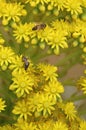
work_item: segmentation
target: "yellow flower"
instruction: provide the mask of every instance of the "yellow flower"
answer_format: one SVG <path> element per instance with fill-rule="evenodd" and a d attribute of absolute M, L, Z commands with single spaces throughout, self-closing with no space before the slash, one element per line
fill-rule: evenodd
<path fill-rule="evenodd" d="M 48 121 L 44 123 L 43 122 L 38 125 L 39 129 L 40 130 L 54 130 L 52 129 L 53 127 L 53 122 L 52 121 L 50 122 Z"/>
<path fill-rule="evenodd" d="M 23 119 L 27 120 L 28 116 L 31 116 L 31 112 L 29 108 L 28 103 L 27 101 L 23 99 L 23 100 L 18 101 L 14 107 L 13 111 L 12 111 L 15 115 L 19 115 L 19 118 L 25 118 Z"/>
<path fill-rule="evenodd" d="M 77 37 L 79 37 L 80 42 L 85 42 L 86 40 L 86 28 L 83 28 L 86 26 L 86 22 L 84 21 L 82 21 L 78 19 L 76 21 L 75 20 L 74 31 L 73 35 Z"/>
<path fill-rule="evenodd" d="M 30 24 L 25 23 L 25 24 L 20 23 L 20 24 L 15 26 L 14 29 L 13 34 L 14 32 L 13 36 L 15 36 L 16 40 L 20 43 L 21 43 L 23 39 L 26 43 L 27 42 L 30 40 L 30 36 L 31 38 L 34 34 L 34 32 L 32 30 L 33 24 L 29 23 Z"/>
<path fill-rule="evenodd" d="M 14 125 L 16 129 L 14 130 L 38 130 L 36 124 L 33 122 L 29 122 L 29 123 L 25 120 L 21 118 L 20 117 L 17 121 L 16 125 L 15 123 Z"/>
<path fill-rule="evenodd" d="M 52 26 L 54 30 L 63 30 L 61 31 L 65 33 L 65 36 L 69 34 L 70 34 L 71 30 L 71 23 L 69 23 L 69 22 L 65 20 L 66 21 L 62 20 L 56 20 L 52 22 L 51 25 Z M 73 26 L 72 27 L 73 29 Z M 65 30 L 65 31 L 64 32 L 64 30 Z"/>
<path fill-rule="evenodd" d="M 47 95 L 39 93 L 35 93 L 30 97 L 28 97 L 28 104 L 31 111 L 32 112 L 34 113 L 35 117 L 38 117 L 43 115 L 45 117 L 49 115 L 51 115 L 51 113 L 55 108 L 54 109 L 55 102 L 53 98 Z"/>
<path fill-rule="evenodd" d="M 40 101 L 40 93 L 35 93 L 30 97 L 28 99 L 28 103 L 30 108 L 32 112 L 36 112 Z"/>
<path fill-rule="evenodd" d="M 23 9 L 24 6 L 19 3 L 6 3 L 6 4 L 3 10 L 3 16 L 2 14 L 3 18 L 3 22 L 2 20 L 3 24 L 8 24 L 9 21 L 12 20 L 15 22 L 19 22 L 20 20 L 20 16 L 25 16 L 27 14 L 25 9 Z"/>
<path fill-rule="evenodd" d="M 6 70 L 10 62 L 11 64 L 14 57 L 14 53 L 13 50 L 9 47 L 1 47 L 0 50 L 0 65 L 3 70 Z"/>
<path fill-rule="evenodd" d="M 17 122 L 14 124 L 14 126 L 16 129 L 14 130 L 21 130 L 19 129 L 23 130 L 25 126 L 27 127 L 28 126 L 28 122 L 22 118 L 18 118 Z"/>
<path fill-rule="evenodd" d="M 55 54 L 59 54 L 59 47 L 63 48 L 67 48 L 68 47 L 67 42 L 67 37 L 66 39 L 67 34 L 68 33 L 64 31 L 60 28 L 56 29 L 58 30 L 55 30 L 51 40 L 47 43 L 51 48 L 53 50 Z"/>
<path fill-rule="evenodd" d="M 71 102 L 68 103 L 64 105 L 64 108 L 63 108 L 67 118 L 71 121 L 71 120 L 75 120 L 77 112 L 75 109 L 75 107 L 73 103 Z"/>
<path fill-rule="evenodd" d="M 61 99 L 60 93 L 63 93 L 64 91 L 64 89 L 60 82 L 52 80 L 54 81 L 51 82 L 50 80 L 49 84 L 44 86 L 44 91 L 48 94 L 53 98 L 56 100 L 57 99 L 58 101 L 59 97 Z"/>
<path fill-rule="evenodd" d="M 69 13 L 69 10 L 73 16 L 73 14 L 77 15 L 81 13 L 82 13 L 81 3 L 80 0 L 65 0 L 65 7 Z"/>
<path fill-rule="evenodd" d="M 2 100 L 2 98 L 0 98 L 0 112 L 5 109 L 6 105 L 5 106 L 5 101 Z"/>
<path fill-rule="evenodd" d="M 55 6 L 59 7 L 58 8 L 58 12 L 59 10 L 63 10 L 64 9 L 65 1 L 66 0 L 56 0 L 58 1 L 54 0 L 55 2 Z"/>
<path fill-rule="evenodd" d="M 50 113 L 54 110 L 56 109 L 54 107 L 55 103 L 54 99 L 46 94 L 36 93 L 35 95 L 35 93 L 30 97 L 28 98 L 28 102 L 30 110 L 33 112 L 34 112 L 36 118 L 37 117 L 41 115 L 42 116 L 43 115 L 45 117 L 52 114 Z"/>
<path fill-rule="evenodd" d="M 62 123 L 64 122 L 58 121 L 54 124 L 53 130 L 68 130 L 68 126 L 67 128 L 66 124 Z"/>
<path fill-rule="evenodd" d="M 52 97 L 49 96 L 44 94 L 41 94 L 40 97 L 40 103 L 38 105 L 37 111 L 43 113 L 43 117 L 44 115 L 45 117 L 52 114 L 51 113 L 51 112 L 56 109 L 54 108 L 55 102 Z"/>
<path fill-rule="evenodd" d="M 86 93 L 86 77 L 82 77 L 78 80 L 77 85 L 80 89 L 81 90 L 82 90 L 85 95 Z"/>
<path fill-rule="evenodd" d="M 23 130 L 38 130 L 37 127 L 34 122 L 30 122 L 30 124 L 29 122 L 27 127 L 25 126 Z"/>
<path fill-rule="evenodd" d="M 38 68 L 41 72 L 45 78 L 46 81 L 51 80 L 49 81 L 57 80 L 57 76 L 58 76 L 56 72 L 57 72 L 57 67 L 56 67 L 52 65 L 51 65 L 47 64 L 49 65 L 45 64 L 41 63 L 43 64 L 38 64 Z"/>
<path fill-rule="evenodd" d="M 80 126 L 79 130 L 86 130 L 86 121 L 82 121 L 80 124 Z"/>
<path fill-rule="evenodd" d="M 33 89 L 34 82 L 32 78 L 29 76 L 31 75 L 27 76 L 29 75 L 25 72 L 23 73 L 16 73 L 14 74 L 12 79 L 13 81 L 14 82 L 10 85 L 9 89 L 15 91 L 15 93 L 16 93 L 18 97 L 25 96 L 25 95 L 30 93 Z"/>
<path fill-rule="evenodd" d="M 23 71 L 24 65 L 22 59 L 22 55 L 18 56 L 17 54 L 13 59 L 11 65 L 9 67 L 10 70 L 13 70 L 13 74 L 15 73 L 19 73 L 17 72 L 21 73 Z"/>
<path fill-rule="evenodd" d="M 46 41 L 48 44 L 49 39 L 50 41 L 52 37 L 54 32 L 53 29 L 48 26 L 46 26 L 45 29 L 38 31 L 37 32 L 37 36 L 39 40 L 40 38 L 41 42 Z"/>

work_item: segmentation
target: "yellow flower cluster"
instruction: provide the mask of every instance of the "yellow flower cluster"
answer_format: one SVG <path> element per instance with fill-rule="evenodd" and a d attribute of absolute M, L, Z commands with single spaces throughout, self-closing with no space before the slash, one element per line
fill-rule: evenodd
<path fill-rule="evenodd" d="M 13 57 L 10 63 L 7 57 L 5 58 L 5 62 L 7 62 L 8 67 L 11 71 L 12 75 L 12 82 L 9 88 L 11 90 L 16 94 L 19 99 L 20 100 L 16 101 L 15 105 L 12 111 L 14 113 L 12 114 L 18 115 L 16 124 L 13 125 L 11 129 L 15 129 L 14 128 L 17 130 L 21 128 L 21 130 L 25 130 L 30 128 L 34 130 L 36 129 L 39 130 L 46 128 L 46 130 L 52 130 L 63 129 L 67 130 L 69 129 L 71 125 L 71 121 L 74 122 L 77 120 L 77 112 L 73 103 L 71 102 L 64 104 L 62 99 L 61 94 L 62 93 L 64 92 L 64 89 L 62 85 L 57 79 L 57 67 L 55 67 L 55 66 L 42 63 L 35 65 L 28 59 L 27 62 L 29 62 L 29 65 L 27 69 L 25 71 L 25 63 L 22 58 L 24 57 L 21 55 L 19 56 L 12 52 L 11 48 L 9 48 L 2 46 L 3 53 L 8 54 L 9 54 L 9 58 Z M 5 126 L 0 128 L 4 129 L 5 127 L 9 129 L 12 126 Z M 5 106 L 4 104 L 1 104 L 1 110 L 3 110 Z M 50 120 L 46 122 L 46 118 L 47 119 L 51 116 Z M 66 120 L 69 120 L 70 124 L 69 122 L 67 125 Z M 33 123 L 33 118 L 37 120 L 34 122 Z M 80 128 L 82 128 L 82 124 L 81 124 Z M 8 49 L 7 51 L 4 49 Z M 55 117 L 55 121 L 53 120 Z M 3 61 L 3 59 L 0 60 Z M 59 121 L 56 120 L 59 119 Z M 39 121 L 42 120 L 42 122 Z M 78 123 L 80 122 L 79 120 Z M 47 122 L 47 127 L 46 125 Z M 79 127 L 78 125 L 77 128 Z M 84 127 L 86 127 L 86 126 L 83 126 Z"/>
<path fill-rule="evenodd" d="M 81 6 L 85 6 L 86 4 L 86 2 L 83 0 L 84 1 L 80 0 L 78 1 L 79 0 L 72 1 L 74 0 L 57 0 L 59 1 L 53 0 L 54 1 L 48 0 L 33 0 L 35 1 L 31 0 L 24 0 L 27 2 L 25 3 L 30 3 L 31 6 L 34 7 L 38 5 L 38 6 L 41 11 L 45 3 L 47 5 L 47 9 L 50 10 L 51 10 L 56 7 L 57 7 L 58 11 L 61 10 L 63 11 L 65 8 L 67 12 L 71 12 L 72 16 L 73 14 L 77 15 L 82 13 L 82 9 Z M 44 9 L 43 11 L 45 11 Z"/>
<path fill-rule="evenodd" d="M 4 25 L 6 25 L 10 22 L 8 21 L 12 21 L 11 20 L 15 22 L 19 22 L 20 21 L 20 17 L 23 16 L 27 15 L 26 14 L 26 12 L 24 8 L 23 10 L 24 6 L 19 3 L 6 3 L 6 2 L 1 0 L 0 3 L 1 6 L 0 11 L 0 17 L 3 18 L 3 21 L 2 21 Z"/>
<path fill-rule="evenodd" d="M 29 0 L 23 0 L 21 1 L 26 3 L 25 5 L 20 3 L 12 2 L 14 3 L 6 3 L 6 1 L 0 1 L 1 8 L 0 12 L 0 16 L 2 19 L 3 26 L 4 25 L 10 24 L 11 26 L 13 35 L 18 43 L 23 43 L 25 47 L 33 46 L 36 45 L 36 46 L 39 45 L 43 50 L 48 44 L 48 48 L 49 52 L 53 52 L 58 55 L 60 52 L 60 48 L 68 48 L 69 44 L 68 40 L 70 39 L 71 41 L 71 34 L 75 40 L 71 43 L 74 47 L 75 46 L 79 43 L 76 42 L 85 43 L 86 39 L 86 29 L 84 28 L 86 25 L 86 18 L 85 13 L 83 8 L 85 8 L 86 6 L 86 2 L 81 0 L 77 1 L 79 0 L 72 1 L 74 0 L 61 0 L 63 1 L 57 0 L 59 1 L 53 0 L 54 1 L 49 0 L 45 1 L 46 0 L 33 0 L 35 1 Z M 54 22 L 52 23 L 53 20 L 51 18 L 51 23 L 48 24 L 45 19 L 44 22 L 45 24 L 46 22 L 46 26 L 44 29 L 40 29 L 32 30 L 33 27 L 37 25 L 36 24 L 33 18 L 31 16 L 31 20 L 28 22 L 25 21 L 21 22 L 21 16 L 27 16 L 25 17 L 27 21 L 29 17 L 28 10 L 24 8 L 26 7 L 24 6 L 29 6 L 27 7 L 34 11 L 35 11 L 39 8 L 39 12 L 40 11 L 47 7 L 47 9 L 45 9 L 45 13 L 46 15 L 43 14 L 43 17 L 47 16 L 50 11 L 50 13 L 53 18 L 53 14 L 51 14 L 51 12 L 55 13 L 59 16 L 56 18 L 54 18 Z M 33 13 L 33 17 L 37 17 L 34 15 L 38 15 Z M 36 22 L 38 23 L 41 22 L 40 20 Z M 80 19 L 79 17 L 80 14 Z M 25 43 L 22 42 L 24 41 Z M 66 16 L 65 14 L 66 12 Z"/>
<path fill-rule="evenodd" d="M 41 62 L 42 58 L 46 57 L 47 55 L 54 54 L 58 55 L 63 52 L 67 52 L 66 58 L 59 64 L 65 62 L 65 68 L 69 67 L 70 64 L 74 64 L 73 62 L 79 61 L 81 55 L 84 60 L 84 64 L 86 64 L 86 27 L 85 29 L 86 23 L 86 0 L 13 0 L 15 1 L 9 0 L 0 0 L 0 44 L 0 75 L 3 79 L 0 84 L 0 91 L 4 83 L 6 87 L 5 90 L 9 92 L 5 98 L 9 96 L 6 106 L 4 101 L 0 98 L 0 120 L 3 116 L 2 123 L 4 119 L 5 120 L 9 120 L 12 125 L 8 125 L 0 126 L 0 130 L 44 130 L 86 130 L 86 121 L 82 120 L 79 116 L 75 106 L 73 102 L 64 101 L 62 95 L 64 92 L 64 88 L 62 84 L 58 78 L 58 70 L 57 66 L 46 63 Z M 84 94 L 86 94 L 86 77 L 84 76 L 78 80 L 77 84 Z M 12 111 L 8 118 L 7 114 L 1 113 L 9 103 L 12 108 L 10 107 L 6 110 L 7 112 Z M 74 56 L 72 52 L 72 59 L 70 52 L 73 47 L 76 54 Z M 67 63 L 64 60 L 69 59 Z M 77 50 L 79 51 L 77 55 Z M 43 49 L 44 51 L 40 50 Z M 1 96 L 2 91 L 0 95 Z"/>
<path fill-rule="evenodd" d="M 63 87 L 59 81 L 57 81 L 57 77 L 56 70 L 57 72 L 57 67 L 45 64 L 39 64 L 36 66 L 30 63 L 30 64 L 26 71 L 22 60 L 22 56 L 18 57 L 17 55 L 13 60 L 13 61 L 9 67 L 12 71 L 13 78 L 12 79 L 13 83 L 10 85 L 9 89 L 15 92 L 18 97 L 23 97 L 24 99 L 18 102 L 14 108 L 13 111 L 14 114 L 20 114 L 20 117 L 24 117 L 26 121 L 27 117 L 28 119 L 28 114 L 31 113 L 35 113 L 35 116 L 42 116 L 40 115 L 46 116 L 51 115 L 51 111 L 55 109 L 54 106 L 55 105 L 57 101 L 61 101 L 61 98 L 60 93 L 62 93 L 64 92 L 64 88 Z M 38 92 L 35 92 L 35 88 L 36 90 Z M 53 87 L 54 89 L 51 88 Z M 37 103 L 36 101 L 37 98 Z"/>

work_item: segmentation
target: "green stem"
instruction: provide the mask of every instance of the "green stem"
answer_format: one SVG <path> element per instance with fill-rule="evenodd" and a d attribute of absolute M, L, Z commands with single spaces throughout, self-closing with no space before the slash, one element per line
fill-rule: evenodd
<path fill-rule="evenodd" d="M 85 110 L 82 110 L 78 111 L 79 115 L 82 116 L 86 115 L 86 108 L 83 109 Z"/>
<path fill-rule="evenodd" d="M 60 78 L 64 77 L 70 68 L 76 64 L 80 63 L 81 61 L 80 57 L 82 52 L 79 48 L 78 52 L 77 50 L 71 54 L 67 55 L 62 59 L 58 62 L 55 64 L 62 69 L 60 69 L 61 71 L 60 73 L 59 71 L 59 76 Z"/>
<path fill-rule="evenodd" d="M 12 77 L 11 78 L 11 74 L 9 70 L 5 70 L 7 71 L 0 71 L 0 78 L 1 78 L 8 83 L 10 82 L 8 81 L 10 81 Z"/>
<path fill-rule="evenodd" d="M 41 59 L 46 57 L 50 55 L 45 51 L 45 52 L 40 51 L 40 49 L 37 49 L 33 56 L 32 57 L 33 61 L 37 62 L 41 60 Z"/>
<path fill-rule="evenodd" d="M 12 28 L 10 26 L 8 30 L 5 30 L 5 28 L 2 24 L 0 19 L 0 32 L 5 40 L 6 44 L 4 45 L 12 47 L 15 52 L 18 52 L 19 48 L 19 44 L 17 44 L 15 39 L 12 34 Z"/>
<path fill-rule="evenodd" d="M 67 61 L 73 59 L 75 59 L 76 58 L 75 62 L 76 61 L 80 60 L 80 57 L 79 57 L 82 51 L 81 50 L 77 50 L 71 54 L 69 52 L 68 56 L 66 53 L 66 55 L 63 59 L 58 62 L 57 60 L 57 63 L 54 65 L 60 66 L 68 63 L 67 62 Z M 79 58 L 77 59 L 77 55 Z"/>
<path fill-rule="evenodd" d="M 68 99 L 66 100 L 69 101 L 76 101 L 86 99 L 86 95 L 82 95 L 76 96 L 77 95 L 73 96 L 72 96 Z"/>

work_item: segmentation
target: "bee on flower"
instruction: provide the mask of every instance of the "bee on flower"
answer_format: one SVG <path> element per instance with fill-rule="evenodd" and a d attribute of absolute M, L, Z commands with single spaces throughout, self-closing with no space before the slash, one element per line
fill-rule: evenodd
<path fill-rule="evenodd" d="M 46 24 L 43 23 L 35 25 L 32 29 L 33 31 L 37 30 L 41 30 L 42 29 L 43 30 L 46 26 Z"/>
<path fill-rule="evenodd" d="M 23 63 L 24 61 L 24 66 L 25 70 L 27 70 L 29 65 L 29 63 L 28 59 L 24 56 L 22 58 Z"/>

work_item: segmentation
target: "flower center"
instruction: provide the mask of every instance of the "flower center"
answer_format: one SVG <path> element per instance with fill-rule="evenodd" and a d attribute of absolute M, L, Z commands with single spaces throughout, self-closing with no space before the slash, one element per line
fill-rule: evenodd
<path fill-rule="evenodd" d="M 54 93 L 56 92 L 56 89 L 55 88 L 51 88 L 51 92 Z"/>
<path fill-rule="evenodd" d="M 3 53 L 2 58 L 3 60 L 7 58 L 8 57 L 4 54 Z"/>
<path fill-rule="evenodd" d="M 23 89 L 26 85 L 25 82 L 21 82 L 21 86 Z"/>
<path fill-rule="evenodd" d="M 27 108 L 23 107 L 25 108 L 22 108 L 22 112 L 25 113 L 27 112 Z"/>
<path fill-rule="evenodd" d="M 44 102 L 44 108 L 48 108 L 49 107 L 48 102 Z"/>

